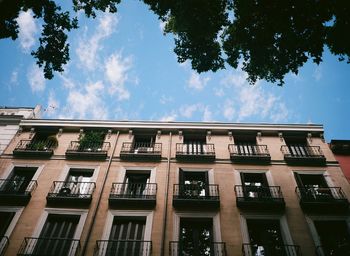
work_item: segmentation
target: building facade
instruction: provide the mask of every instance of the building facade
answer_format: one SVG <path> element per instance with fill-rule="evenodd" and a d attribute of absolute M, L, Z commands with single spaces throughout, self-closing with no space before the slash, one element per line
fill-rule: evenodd
<path fill-rule="evenodd" d="M 349 183 L 350 181 L 350 140 L 331 140 L 330 144 L 329 145 L 344 174 L 348 181 Z"/>
<path fill-rule="evenodd" d="M 194 255 L 236 256 L 281 255 L 291 256 L 304 255 L 350 255 L 350 221 L 348 207 L 350 187 L 328 145 L 323 139 L 323 127 L 318 125 L 230 124 L 226 123 L 136 122 L 58 120 L 22 120 L 20 124 L 21 129 L 0 158 L 0 222 L 1 250 L 4 255 L 108 255 L 163 256 Z"/>
<path fill-rule="evenodd" d="M 38 104 L 35 108 L 19 107 L 0 107 L 0 156 L 2 153 L 10 143 L 13 138 L 17 132 L 19 128 L 19 122 L 23 119 L 27 119 L 40 118 L 41 108 Z"/>

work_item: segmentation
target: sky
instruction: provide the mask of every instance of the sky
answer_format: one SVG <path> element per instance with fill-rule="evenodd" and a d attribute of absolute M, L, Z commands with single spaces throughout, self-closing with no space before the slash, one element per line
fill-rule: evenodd
<path fill-rule="evenodd" d="M 163 33 L 164 24 L 141 1 L 129 0 L 118 4 L 118 14 L 98 13 L 96 20 L 86 19 L 82 13 L 78 14 L 80 28 L 69 33 L 70 59 L 63 73 L 55 73 L 54 79 L 45 81 L 42 71 L 36 64 L 30 52 L 38 47 L 38 39 L 41 29 L 40 21 L 33 19 L 31 11 L 20 13 L 18 20 L 20 27 L 19 38 L 15 41 L 8 39 L 0 40 L 0 106 L 22 106 L 33 107 L 39 103 L 43 109 L 42 118 L 113 120 L 190 121 L 259 123 L 291 123 L 324 124 L 326 141 L 333 139 L 350 139 L 350 65 L 340 61 L 326 49 L 324 55 L 324 61 L 318 66 L 309 61 L 300 70 L 298 75 L 288 74 L 282 87 L 260 80 L 254 86 L 247 83 L 247 75 L 239 69 L 235 70 L 231 67 L 217 72 L 198 73 L 192 70 L 189 62 L 178 63 L 172 35 Z"/>

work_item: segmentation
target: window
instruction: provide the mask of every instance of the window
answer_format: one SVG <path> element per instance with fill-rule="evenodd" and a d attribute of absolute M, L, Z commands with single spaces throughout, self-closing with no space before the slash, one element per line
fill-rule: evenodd
<path fill-rule="evenodd" d="M 184 141 L 183 152 L 185 152 L 189 154 L 200 154 L 205 153 L 207 148 L 206 145 L 206 136 L 198 136 L 191 135 L 193 136 L 186 136 L 184 137 Z"/>
<path fill-rule="evenodd" d="M 133 148 L 135 152 L 152 152 L 153 150 L 154 144 L 156 140 L 155 136 L 151 135 L 135 135 L 134 137 L 133 144 Z"/>
<path fill-rule="evenodd" d="M 15 212 L 1 212 L 0 210 L 0 237 L 2 237 L 6 235 L 6 232 L 10 224 L 13 219 L 14 215 L 15 217 Z"/>
<path fill-rule="evenodd" d="M 240 155 L 256 155 L 260 153 L 257 151 L 256 142 L 256 137 L 251 136 L 247 136 L 241 137 L 243 136 L 234 137 L 235 145 L 237 145 L 237 153 Z"/>
<path fill-rule="evenodd" d="M 30 192 L 31 190 L 31 186 L 33 186 L 32 182 L 31 182 L 37 170 L 37 168 L 33 167 L 19 167 L 15 166 L 9 175 L 6 180 L 2 180 L 0 187 L 0 192 L 3 193 L 8 193 L 25 194 Z"/>
<path fill-rule="evenodd" d="M 315 220 L 314 225 L 318 234 L 321 246 L 318 250 L 319 254 L 322 250 L 324 256 L 325 255 L 339 256 L 344 255 L 350 255 L 350 236 L 349 227 L 345 220 L 334 220 L 330 221 L 324 220 Z"/>
<path fill-rule="evenodd" d="M 189 198 L 204 197 L 209 195 L 209 188 L 208 171 L 185 171 L 181 169 L 180 169 L 179 173 L 180 191 L 180 196 L 183 198 Z"/>
<path fill-rule="evenodd" d="M 124 187 L 125 194 L 131 197 L 139 197 L 147 194 L 149 188 L 147 188 L 147 184 L 149 184 L 150 178 L 150 173 L 142 172 L 138 172 L 135 170 L 133 171 L 128 171 L 126 172 L 124 184 L 125 184 L 125 189 Z"/>
<path fill-rule="evenodd" d="M 0 256 L 2 252 L 3 254 L 7 244 L 8 240 L 23 210 L 23 208 L 11 207 L 0 207 Z"/>
<path fill-rule="evenodd" d="M 241 172 L 240 175 L 243 188 L 243 193 L 245 198 L 254 198 L 271 197 L 271 195 L 268 182 L 265 173 L 254 173 L 248 172 L 250 173 Z"/>
<path fill-rule="evenodd" d="M 299 173 L 295 172 L 294 174 L 300 193 L 301 197 L 305 199 L 329 199 L 333 198 L 332 192 L 331 188 L 330 190 L 323 174 L 311 174 Z"/>
<path fill-rule="evenodd" d="M 310 150 L 308 150 L 308 144 L 306 138 L 307 137 L 285 137 L 284 139 L 286 143 L 289 150 L 290 155 L 293 156 L 309 156 L 310 154 Z"/>

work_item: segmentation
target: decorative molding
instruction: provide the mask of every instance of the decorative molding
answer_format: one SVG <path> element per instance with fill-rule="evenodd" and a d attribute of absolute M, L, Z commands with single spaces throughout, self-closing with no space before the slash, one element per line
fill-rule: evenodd
<path fill-rule="evenodd" d="M 179 132 L 178 130 L 179 138 L 181 141 L 183 137 L 183 133 L 182 130 L 179 130 Z"/>
<path fill-rule="evenodd" d="M 161 132 L 162 134 L 161 130 L 158 130 L 157 133 L 157 139 L 160 139 L 161 137 Z"/>
<path fill-rule="evenodd" d="M 35 128 L 31 128 L 30 131 L 29 139 L 32 139 L 35 133 Z"/>
<path fill-rule="evenodd" d="M 262 133 L 261 132 L 257 132 L 257 137 L 260 142 L 262 140 L 261 136 L 262 138 Z"/>
<path fill-rule="evenodd" d="M 209 130 L 207 132 L 207 136 L 209 142 L 211 139 L 211 131 Z"/>
<path fill-rule="evenodd" d="M 279 132 L 278 135 L 282 143 L 284 141 L 283 137 L 283 133 L 281 132 Z"/>
<path fill-rule="evenodd" d="M 58 132 L 57 136 L 60 137 L 61 136 L 63 132 L 63 128 L 60 128 L 58 131 Z"/>
<path fill-rule="evenodd" d="M 109 129 L 107 133 L 107 138 L 110 139 L 112 134 L 112 129 Z"/>
<path fill-rule="evenodd" d="M 231 131 L 228 132 L 229 140 L 232 141 L 233 140 L 233 136 Z"/>

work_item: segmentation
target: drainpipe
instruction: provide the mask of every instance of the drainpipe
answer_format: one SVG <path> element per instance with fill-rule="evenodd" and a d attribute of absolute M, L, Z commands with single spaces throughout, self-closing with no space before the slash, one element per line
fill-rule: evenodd
<path fill-rule="evenodd" d="M 118 130 L 117 134 L 113 148 L 113 150 L 111 155 L 109 159 L 107 168 L 101 188 L 98 196 L 98 200 L 92 216 L 92 221 L 89 227 L 88 231 L 87 236 L 83 245 L 82 251 L 80 255 L 85 255 L 86 253 L 88 242 L 90 239 L 92 231 L 92 229 L 95 223 L 96 219 L 97 212 L 99 208 L 102 197 L 103 192 L 108 176 L 110 169 L 110 168 L 117 144 L 119 136 L 119 132 Z"/>
<path fill-rule="evenodd" d="M 168 201 L 169 185 L 170 167 L 171 152 L 172 140 L 172 134 L 170 131 L 169 136 L 169 145 L 168 149 L 167 166 L 166 185 L 165 197 L 164 201 L 165 209 L 164 208 L 163 223 L 162 237 L 161 246 L 161 256 L 162 256 L 166 255 L 164 249 L 165 251 L 165 238 L 166 234 L 167 216 Z"/>

